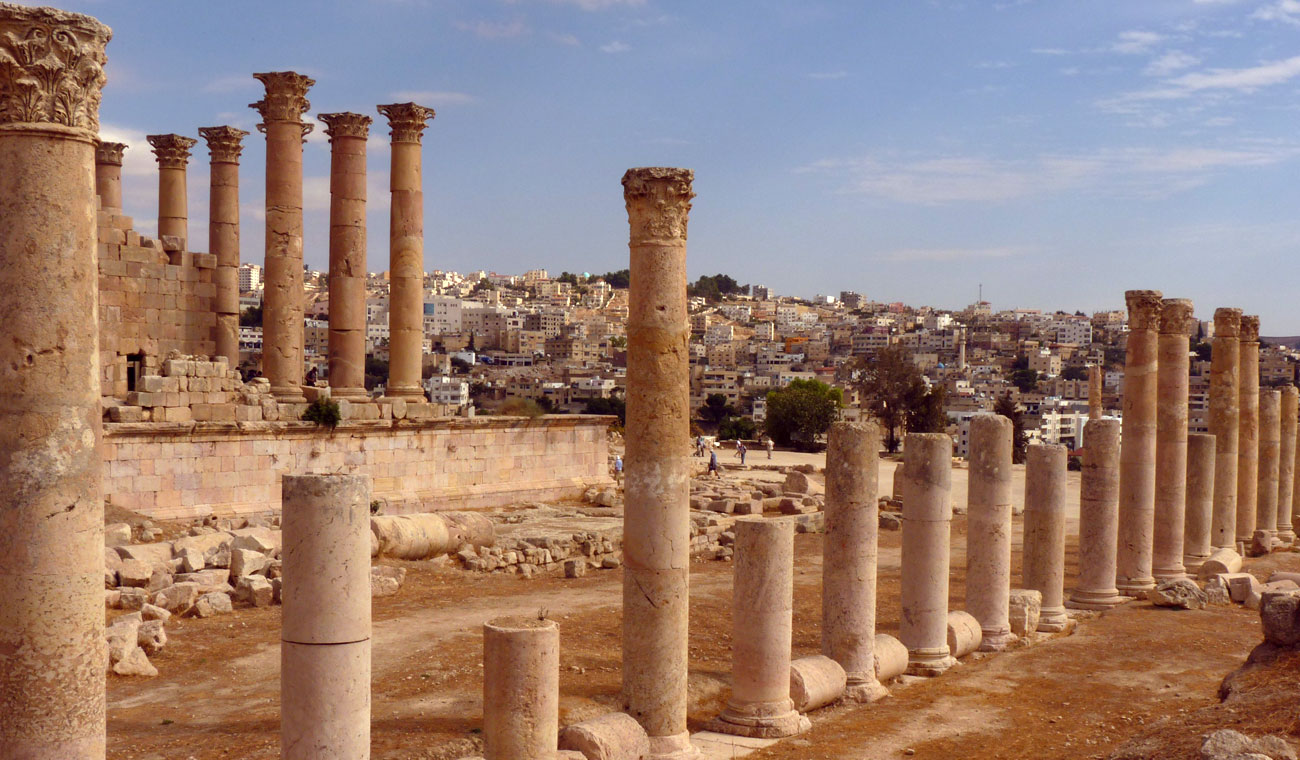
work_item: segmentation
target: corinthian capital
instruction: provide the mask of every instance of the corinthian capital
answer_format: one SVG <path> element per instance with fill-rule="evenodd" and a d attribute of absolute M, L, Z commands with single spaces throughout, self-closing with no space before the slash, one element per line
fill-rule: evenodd
<path fill-rule="evenodd" d="M 1217 309 L 1214 313 L 1215 337 L 1225 337 L 1238 338 L 1240 334 L 1240 326 L 1242 315 L 1242 310 L 1238 308 L 1222 307 Z"/>
<path fill-rule="evenodd" d="M 394 143 L 420 143 L 423 131 L 427 126 L 427 122 L 435 117 L 434 109 L 418 105 L 414 103 L 401 103 L 377 106 L 378 112 L 389 120 L 391 138 Z"/>
<path fill-rule="evenodd" d="M 265 72 L 252 75 L 264 84 L 266 91 L 264 98 L 256 103 L 250 104 L 250 108 L 257 110 L 263 121 L 257 128 L 265 132 L 265 124 L 272 122 L 295 122 L 302 126 L 304 135 L 311 131 L 312 125 L 301 121 L 302 117 L 310 107 L 310 103 L 306 96 L 310 87 L 315 84 L 315 80 L 295 72 Z"/>
<path fill-rule="evenodd" d="M 1160 291 L 1150 290 L 1132 290 L 1125 293 L 1126 302 L 1129 313 L 1129 330 L 1150 330 L 1159 328 L 1159 320 L 1162 302 L 1162 295 Z"/>
<path fill-rule="evenodd" d="M 202 127 L 198 132 L 205 140 L 209 149 L 211 163 L 225 163 L 238 164 L 242 151 L 242 140 L 250 133 L 230 126 Z"/>
<path fill-rule="evenodd" d="M 1240 330 L 1240 340 L 1243 342 L 1258 342 L 1260 333 L 1260 318 L 1256 315 L 1244 315 L 1241 317 Z"/>
<path fill-rule="evenodd" d="M 125 143 L 103 142 L 98 142 L 96 148 L 95 163 L 101 165 L 106 165 L 123 166 L 124 150 L 128 147 Z"/>
<path fill-rule="evenodd" d="M 111 29 L 93 18 L 49 8 L 20 6 L 0 2 L 0 124 L 49 124 L 84 130 L 92 136 L 99 131 L 98 110 L 103 86 L 107 80 L 103 67 L 106 60 L 105 47 L 112 35 Z"/>
<path fill-rule="evenodd" d="M 631 242 L 682 241 L 686 239 L 691 200 L 695 197 L 692 187 L 694 172 L 689 169 L 652 167 L 629 169 L 622 178 L 626 205 L 631 231 Z"/>
<path fill-rule="evenodd" d="M 368 138 L 372 118 L 361 114 L 350 112 L 318 114 L 317 119 L 326 124 L 325 132 L 331 139 L 331 144 L 334 138 L 350 137 L 364 139 Z"/>
<path fill-rule="evenodd" d="M 1160 330 L 1161 334 L 1180 335 L 1186 335 L 1190 334 L 1193 323 L 1194 306 L 1190 299 L 1172 298 L 1167 298 L 1162 301 L 1160 316 Z"/>
<path fill-rule="evenodd" d="M 148 135 L 146 139 L 152 147 L 160 168 L 167 168 L 186 169 L 190 156 L 190 149 L 197 143 L 196 139 L 175 134 L 165 134 L 161 135 Z"/>

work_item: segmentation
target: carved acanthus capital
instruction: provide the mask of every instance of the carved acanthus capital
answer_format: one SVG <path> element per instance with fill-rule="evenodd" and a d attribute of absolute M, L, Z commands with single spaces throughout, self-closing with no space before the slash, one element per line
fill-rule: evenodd
<path fill-rule="evenodd" d="M 1125 293 L 1126 302 L 1129 313 L 1129 330 L 1158 330 L 1162 301 L 1162 295 L 1160 291 L 1150 290 L 1132 290 Z"/>
<path fill-rule="evenodd" d="M 1243 342 L 1258 342 L 1260 334 L 1260 318 L 1256 315 L 1242 315 L 1240 325 L 1240 340 Z"/>
<path fill-rule="evenodd" d="M 147 135 L 146 139 L 152 147 L 160 168 L 183 169 L 187 167 L 190 156 L 190 149 L 197 143 L 196 139 L 175 134 L 164 134 L 160 135 Z"/>
<path fill-rule="evenodd" d="M 395 104 L 381 105 L 377 106 L 378 112 L 389 120 L 392 143 L 420 143 L 423 131 L 427 126 L 427 122 L 435 117 L 434 109 L 407 102 Z"/>
<path fill-rule="evenodd" d="M 369 135 L 369 129 L 373 119 L 368 116 L 352 112 L 318 114 L 317 119 L 326 124 L 325 132 L 331 139 L 331 144 L 334 138 L 348 137 L 366 139 Z"/>
<path fill-rule="evenodd" d="M 50 124 L 84 130 L 92 136 L 99 130 L 98 113 L 103 86 L 107 80 L 103 67 L 106 60 L 105 47 L 112 35 L 110 28 L 91 17 L 43 7 L 27 7 L 0 2 L 0 125 L 21 123 Z"/>
<path fill-rule="evenodd" d="M 1193 303 L 1190 299 L 1174 298 L 1167 298 L 1162 301 L 1160 316 L 1160 330 L 1161 334 L 1180 335 L 1188 335 L 1195 323 L 1193 319 L 1194 307 Z"/>
<path fill-rule="evenodd" d="M 124 158 L 124 151 L 129 147 L 125 143 L 105 142 L 100 141 L 96 146 L 95 162 L 99 165 L 105 165 L 122 166 Z"/>
<path fill-rule="evenodd" d="M 310 107 L 310 103 L 306 96 L 310 87 L 315 84 L 315 80 L 295 72 L 265 72 L 252 75 L 264 84 L 266 91 L 264 99 L 249 105 L 262 116 L 263 123 L 257 125 L 258 130 L 264 132 L 266 123 L 275 122 L 298 122 L 302 128 L 304 136 L 310 132 L 314 125 L 302 121 L 302 117 Z"/>
<path fill-rule="evenodd" d="M 1217 308 L 1214 314 L 1215 337 L 1225 337 L 1238 338 L 1240 334 L 1240 326 L 1242 315 L 1242 310 L 1238 308 L 1226 307 Z"/>
<path fill-rule="evenodd" d="M 632 242 L 682 241 L 686 239 L 691 200 L 695 197 L 692 187 L 694 172 L 689 169 L 651 167 L 629 169 L 622 179 Z"/>
<path fill-rule="evenodd" d="M 250 133 L 230 126 L 202 127 L 198 132 L 205 140 L 210 152 L 210 163 L 223 163 L 238 164 L 242 151 L 242 140 Z"/>

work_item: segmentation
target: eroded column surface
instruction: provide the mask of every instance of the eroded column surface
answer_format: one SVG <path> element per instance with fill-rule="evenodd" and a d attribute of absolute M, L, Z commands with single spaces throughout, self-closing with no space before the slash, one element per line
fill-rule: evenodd
<path fill-rule="evenodd" d="M 1187 463 L 1184 550 L 1184 566 L 1187 573 L 1197 573 L 1204 562 L 1213 553 L 1212 528 L 1215 486 L 1216 452 L 1216 437 L 1210 434 L 1189 433 L 1187 444 Z"/>
<path fill-rule="evenodd" d="M 1240 380 L 1240 353 L 1239 344 L 1241 309 L 1219 307 L 1214 314 L 1215 333 L 1212 342 L 1211 377 L 1210 381 L 1208 430 L 1215 438 L 1215 469 L 1211 542 L 1214 549 L 1236 549 L 1237 484 Z"/>
<path fill-rule="evenodd" d="M 180 250 L 188 249 L 187 168 L 191 149 L 198 141 L 192 138 L 174 134 L 148 135 L 147 140 L 152 147 L 159 167 L 158 218 L 158 235 L 160 240 L 171 236 L 178 241 Z"/>
<path fill-rule="evenodd" d="M 790 696 L 793 596 L 793 521 L 788 518 L 767 519 L 759 516 L 739 519 L 736 523 L 735 557 L 732 611 L 732 693 L 718 720 L 710 724 L 714 729 L 725 733 L 762 738 L 788 737 L 801 731 L 801 719 Z"/>
<path fill-rule="evenodd" d="M 855 701 L 873 701 L 888 693 L 876 678 L 874 653 L 878 548 L 878 452 L 880 448 L 880 433 L 876 423 L 835 422 L 831 425 L 827 446 L 825 519 L 823 545 L 822 653 L 840 663 L 847 675 L 846 698 Z"/>
<path fill-rule="evenodd" d="M 1239 403 L 1237 465 L 1236 540 L 1239 544 L 1249 545 L 1256 527 L 1257 516 L 1259 447 L 1259 317 L 1251 315 L 1242 315 L 1240 325 L 1239 352 Z"/>
<path fill-rule="evenodd" d="M 1189 347 L 1193 308 L 1190 299 L 1164 299 L 1161 312 L 1158 351 L 1156 454 L 1156 484 L 1152 558 L 1152 574 L 1156 579 L 1163 580 L 1187 577 L 1183 562 L 1186 498 L 1188 421 L 1189 411 Z"/>
<path fill-rule="evenodd" d="M 487 622 L 484 627 L 484 760 L 514 760 L 525 758 L 548 760 L 557 756 L 559 708 L 559 629 L 555 621 L 533 617 L 506 617 Z"/>
<path fill-rule="evenodd" d="M 1009 418 L 993 414 L 979 414 L 971 418 L 969 450 L 967 570 L 966 577 L 966 610 L 980 622 L 982 634 L 980 649 L 984 651 L 1000 651 L 1017 638 L 1010 632 L 1009 616 L 1012 507 L 1011 481 L 1013 428 Z"/>
<path fill-rule="evenodd" d="M 1293 385 L 1286 385 L 1281 388 L 1280 424 L 1280 435 L 1277 520 L 1277 539 L 1287 543 L 1295 542 L 1296 537 L 1293 528 L 1292 513 L 1294 501 L 1294 488 L 1298 414 L 1300 414 L 1300 389 Z"/>
<path fill-rule="evenodd" d="M 346 113 L 319 114 L 318 119 L 325 123 L 331 146 L 331 185 L 329 271 L 330 308 L 329 313 L 328 372 L 332 398 L 368 399 L 365 384 L 366 311 L 366 182 L 367 178 L 366 147 L 371 118 L 360 114 Z"/>
<path fill-rule="evenodd" d="M 262 372 L 270 380 L 272 394 L 280 402 L 297 403 L 305 401 L 302 389 L 304 356 L 303 203 L 302 144 L 312 125 L 301 120 L 310 105 L 306 95 L 315 80 L 294 72 L 266 72 L 252 75 L 267 87 L 264 99 L 250 106 L 259 112 L 263 120 L 257 128 L 266 134 L 265 244 Z"/>
<path fill-rule="evenodd" d="M 424 274 L 422 170 L 421 138 L 428 121 L 434 118 L 434 110 L 411 103 L 380 105 L 378 111 L 388 119 L 391 130 L 390 281 L 390 352 L 389 379 L 385 391 L 386 397 L 422 401 L 426 398 L 422 386 Z"/>
<path fill-rule="evenodd" d="M 650 738 L 652 759 L 697 757 L 687 733 L 687 651 L 690 542 L 689 503 L 689 327 L 686 292 L 686 242 L 694 172 L 686 169 L 641 168 L 628 170 L 622 180 L 630 228 L 630 272 L 625 490 L 623 603 L 623 696 L 629 713 L 642 724 Z"/>
<path fill-rule="evenodd" d="M 282 757 L 291 760 L 363 760 L 369 757 L 370 741 L 371 611 L 370 564 L 370 479 L 364 475 L 285 475 L 282 481 L 283 546 L 282 557 L 281 730 Z"/>
<path fill-rule="evenodd" d="M 1268 550 L 1277 532 L 1278 478 L 1281 441 L 1280 430 L 1280 410 L 1281 396 L 1280 391 L 1273 389 L 1260 390 L 1258 403 L 1259 417 L 1258 473 L 1256 527 L 1253 543 Z"/>
<path fill-rule="evenodd" d="M 1040 591 L 1043 596 L 1038 631 L 1057 632 L 1065 630 L 1069 624 L 1064 603 L 1064 571 L 1067 483 L 1067 449 L 1061 445 L 1035 444 L 1027 447 L 1022 574 L 1024 588 Z"/>
<path fill-rule="evenodd" d="M 906 435 L 903 468 L 903 516 L 900 599 L 902 610 L 900 639 L 909 651 L 908 672 L 915 675 L 932 676 L 939 675 L 955 664 L 947 643 L 949 577 L 950 564 L 951 476 L 952 439 L 946 434 L 918 434 Z"/>
<path fill-rule="evenodd" d="M 1103 415 L 1103 396 L 1104 392 L 1103 381 L 1103 373 L 1100 365 L 1093 364 L 1088 367 L 1089 394 L 1088 399 L 1089 419 L 1100 419 Z"/>
<path fill-rule="evenodd" d="M 215 285 L 216 289 L 214 304 L 217 320 L 216 355 L 227 357 L 230 368 L 239 366 L 239 316 L 240 312 L 238 270 L 240 263 L 239 162 L 242 151 L 242 140 L 250 133 L 228 126 L 199 128 L 200 136 L 205 139 L 210 153 L 209 252 L 216 257 Z"/>
<path fill-rule="evenodd" d="M 1152 570 L 1153 531 L 1156 489 L 1156 449 L 1158 342 L 1161 307 L 1161 293 L 1153 290 L 1133 290 L 1125 293 L 1129 313 L 1123 399 L 1122 434 L 1120 453 L 1118 530 L 1116 562 L 1116 583 L 1118 590 L 1133 596 L 1155 586 Z"/>
<path fill-rule="evenodd" d="M 95 172 L 96 192 L 100 200 L 100 208 L 121 213 L 122 207 L 121 175 L 124 153 L 128 146 L 123 143 L 105 142 L 98 142 L 95 151 Z"/>
<path fill-rule="evenodd" d="M 1079 578 L 1066 603 L 1067 608 L 1102 610 L 1111 608 L 1125 601 L 1116 588 L 1116 554 L 1119 484 L 1120 421 L 1104 418 L 1085 423 L 1082 463 L 1079 529 Z"/>
<path fill-rule="evenodd" d="M 0 321 L 6 334 L 0 349 L 0 756 L 25 760 L 102 760 L 105 756 L 105 671 L 103 587 L 104 515 L 101 491 L 101 423 L 98 348 L 95 157 L 105 49 L 112 32 L 90 16 L 5 3 L 0 4 L 0 151 Z"/>

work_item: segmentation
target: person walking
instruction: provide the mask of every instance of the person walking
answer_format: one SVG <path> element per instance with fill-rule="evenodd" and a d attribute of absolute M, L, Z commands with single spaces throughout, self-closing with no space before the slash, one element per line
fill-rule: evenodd
<path fill-rule="evenodd" d="M 710 456 L 707 474 L 711 474 L 715 477 L 719 477 L 719 471 L 716 451 L 710 451 Z"/>
<path fill-rule="evenodd" d="M 621 456 L 616 456 L 614 463 L 614 471 L 616 483 L 621 483 L 621 478 L 623 471 L 623 461 Z"/>
<path fill-rule="evenodd" d="M 774 442 L 770 436 L 765 436 L 763 442 L 765 448 L 767 453 L 767 459 L 770 460 L 773 458 Z"/>
<path fill-rule="evenodd" d="M 742 442 L 738 441 L 737 444 L 737 452 L 740 459 L 740 463 L 742 466 L 745 464 L 745 460 L 747 451 L 747 447 Z"/>

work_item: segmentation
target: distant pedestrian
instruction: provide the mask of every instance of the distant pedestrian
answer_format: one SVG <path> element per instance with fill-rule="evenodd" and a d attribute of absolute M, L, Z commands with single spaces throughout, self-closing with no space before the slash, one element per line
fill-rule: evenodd
<path fill-rule="evenodd" d="M 719 471 L 716 451 L 710 451 L 710 456 L 707 474 L 711 474 L 716 477 L 719 477 Z"/>
<path fill-rule="evenodd" d="M 695 457 L 702 457 L 704 452 L 704 440 L 702 435 L 698 435 L 695 444 Z"/>
<path fill-rule="evenodd" d="M 745 447 L 743 443 L 738 441 L 737 445 L 737 449 L 740 460 L 740 464 L 743 466 L 745 463 L 745 459 L 747 451 L 747 447 Z"/>
<path fill-rule="evenodd" d="M 623 471 L 623 461 L 621 456 L 616 456 L 614 463 L 614 470 L 616 483 L 621 483 L 621 478 Z"/>
<path fill-rule="evenodd" d="M 768 436 L 764 436 L 763 444 L 766 450 L 768 460 L 771 460 L 774 448 L 774 442 L 772 438 Z"/>

